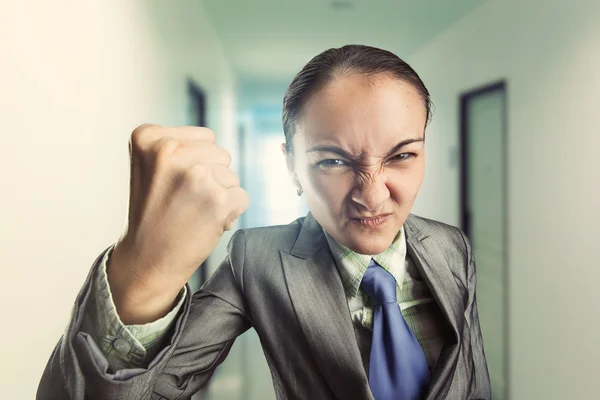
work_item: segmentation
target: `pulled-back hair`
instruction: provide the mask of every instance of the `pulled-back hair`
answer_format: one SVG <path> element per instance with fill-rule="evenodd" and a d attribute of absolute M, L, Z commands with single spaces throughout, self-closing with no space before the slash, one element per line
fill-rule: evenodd
<path fill-rule="evenodd" d="M 310 97 L 327 83 L 337 76 L 353 73 L 358 73 L 370 76 L 385 74 L 412 85 L 422 97 L 427 114 L 427 123 L 431 120 L 432 106 L 429 92 L 416 72 L 404 61 L 390 51 L 363 45 L 347 45 L 340 48 L 332 48 L 321 53 L 310 60 L 291 82 L 285 94 L 283 101 L 283 112 L 282 119 L 287 151 L 292 153 L 292 139 L 295 132 L 295 127 L 304 106 Z"/>

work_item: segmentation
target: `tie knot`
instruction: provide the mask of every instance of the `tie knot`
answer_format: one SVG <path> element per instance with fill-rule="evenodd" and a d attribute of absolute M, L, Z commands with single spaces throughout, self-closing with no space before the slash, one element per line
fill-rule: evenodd
<path fill-rule="evenodd" d="M 372 259 L 364 275 L 361 283 L 361 287 L 367 294 L 372 301 L 378 305 L 397 302 L 396 291 L 396 281 L 393 275 L 391 274 Z"/>

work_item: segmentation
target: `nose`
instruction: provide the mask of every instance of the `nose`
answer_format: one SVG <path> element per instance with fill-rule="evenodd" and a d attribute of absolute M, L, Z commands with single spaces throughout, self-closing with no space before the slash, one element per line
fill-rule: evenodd
<path fill-rule="evenodd" d="M 368 179 L 360 178 L 354 188 L 351 194 L 351 199 L 356 203 L 364 207 L 365 211 L 376 212 L 380 210 L 385 202 L 390 196 L 390 192 L 387 186 L 387 180 L 384 173 L 371 174 Z"/>

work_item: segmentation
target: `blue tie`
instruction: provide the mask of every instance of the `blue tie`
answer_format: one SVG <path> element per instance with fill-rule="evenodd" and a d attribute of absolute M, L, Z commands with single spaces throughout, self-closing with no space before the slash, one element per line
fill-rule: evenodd
<path fill-rule="evenodd" d="M 369 384 L 375 400 L 414 400 L 423 398 L 430 380 L 430 374 L 426 358 L 420 345 L 404 319 L 397 301 L 396 292 L 396 280 L 392 275 L 372 259 L 360 285 L 374 304 L 373 332 L 369 368 Z"/>

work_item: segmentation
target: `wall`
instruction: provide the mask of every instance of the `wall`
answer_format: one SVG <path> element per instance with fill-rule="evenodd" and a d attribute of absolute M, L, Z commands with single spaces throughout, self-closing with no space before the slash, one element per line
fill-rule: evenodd
<path fill-rule="evenodd" d="M 0 103 L 1 150 L 0 243 L 2 276 L 0 294 L 3 322 L 0 376 L 3 398 L 33 399 L 44 366 L 66 325 L 73 302 L 95 257 L 119 237 L 126 219 L 129 171 L 127 143 L 132 130 L 141 123 L 149 122 L 166 125 L 186 124 L 186 77 L 191 77 L 207 91 L 208 123 L 217 132 L 219 144 L 231 149 L 234 138 L 235 85 L 228 62 L 199 1 L 183 0 L 174 5 L 166 1 L 134 2 L 111 0 L 98 2 L 58 1 L 39 1 L 1 2 L 0 9 Z M 222 259 L 222 246 L 216 251 L 214 259 Z"/>
<path fill-rule="evenodd" d="M 482 5 L 409 59 L 432 93 L 437 109 L 427 139 L 427 177 L 414 212 L 455 224 L 459 223 L 458 171 L 452 160 L 458 145 L 458 97 L 461 92 L 501 79 L 508 82 L 509 184 L 510 320 L 510 380 L 512 399 L 585 399 L 597 392 L 597 364 L 600 354 L 596 339 L 600 337 L 600 321 L 598 317 L 600 266 L 597 245 L 600 222 L 600 138 L 598 134 L 600 94 L 600 5 L 596 0 L 567 2 L 557 0 L 541 1 L 493 0 Z"/>

